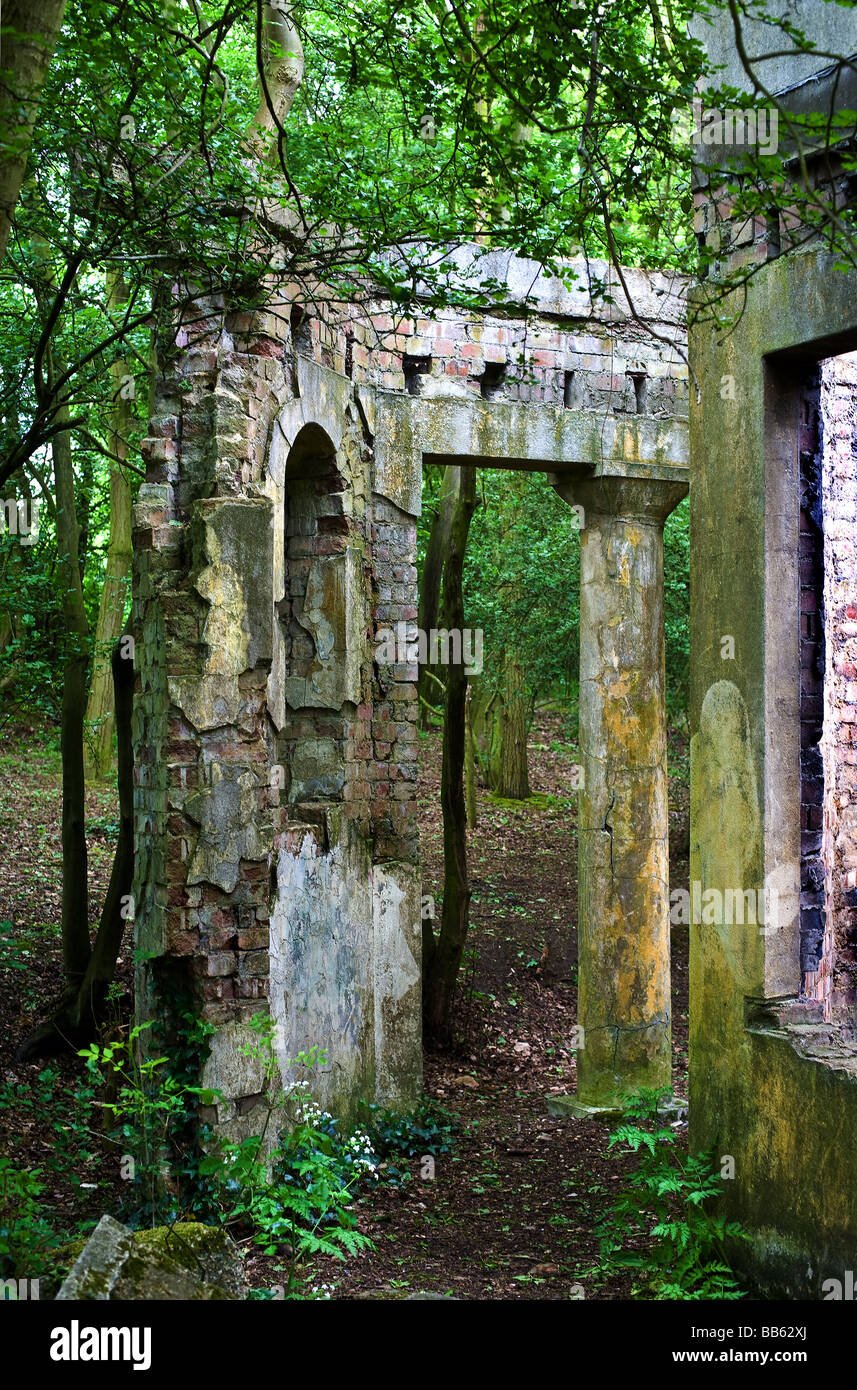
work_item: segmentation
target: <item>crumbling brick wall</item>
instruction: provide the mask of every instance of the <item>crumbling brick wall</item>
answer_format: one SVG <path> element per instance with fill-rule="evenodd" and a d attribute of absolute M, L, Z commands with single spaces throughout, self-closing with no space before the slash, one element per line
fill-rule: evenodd
<path fill-rule="evenodd" d="M 412 672 L 375 669 L 371 636 L 377 625 L 416 617 L 415 520 L 381 498 L 371 505 L 370 450 L 347 380 L 326 409 L 335 443 L 316 422 L 332 383 L 301 391 L 287 314 L 236 315 L 217 300 L 196 303 L 193 322 L 160 347 L 155 409 L 143 451 L 148 473 L 135 514 L 135 623 L 138 673 L 135 706 L 137 854 L 135 888 L 138 945 L 152 958 L 139 971 L 141 1010 L 152 1017 L 186 1002 L 217 1030 L 206 1077 L 224 1093 L 224 1102 L 205 1115 L 237 1135 L 253 1128 L 264 1088 L 260 1065 L 244 1055 L 249 1017 L 269 1008 L 280 1028 L 274 1039 L 284 1073 L 296 1051 L 346 1041 L 351 1063 L 334 1058 L 320 1091 L 342 1113 L 356 1094 L 391 1100 L 416 1093 L 419 1076 L 419 969 L 396 939 L 400 914 L 408 914 L 418 956 L 420 924 L 415 815 L 416 735 Z M 409 996 L 409 1041 L 398 1036 L 388 985 Z M 309 422 L 286 441 L 282 422 L 289 409 Z M 330 631 L 335 661 L 320 661 Z M 372 1055 L 377 1044 L 389 1054 L 383 1067 Z"/>
<path fill-rule="evenodd" d="M 270 742 L 265 691 L 271 660 L 270 565 L 270 504 L 260 492 L 273 420 L 291 393 L 281 344 L 249 319 L 239 320 L 218 299 L 197 302 L 193 326 L 177 328 L 173 342 L 160 344 L 154 410 L 143 452 L 147 472 L 134 515 L 134 607 L 137 680 L 134 713 L 136 830 L 135 906 L 138 945 L 153 958 L 138 969 L 138 995 L 143 1014 L 163 1015 L 177 989 L 210 1022 L 242 1021 L 257 1009 L 267 993 L 270 841 L 277 826 L 277 798 L 269 789 Z"/>
<path fill-rule="evenodd" d="M 830 975 L 828 1012 L 848 1036 L 857 1036 L 857 549 L 857 352 L 825 360 L 820 369 L 823 433 L 824 601 L 827 652 L 825 688 L 824 733 L 826 788 L 824 819 L 826 871 L 826 930 L 824 954 Z"/>
<path fill-rule="evenodd" d="M 800 471 L 800 645 L 801 845 L 800 956 L 803 997 L 822 1003 L 824 1019 L 838 1024 L 847 1036 L 857 1027 L 857 814 L 857 753 L 853 739 L 857 712 L 857 561 L 854 543 L 857 508 L 857 353 L 826 359 L 811 373 L 799 401 L 798 440 Z"/>
<path fill-rule="evenodd" d="M 829 954 L 823 950 L 826 914 L 825 876 L 826 848 L 824 843 L 825 764 L 823 746 L 825 652 L 824 631 L 824 516 L 822 492 L 822 461 L 823 455 L 819 380 L 817 371 L 805 387 L 800 404 L 799 434 L 800 496 L 799 582 L 800 588 L 800 839 L 801 857 L 800 880 L 800 962 L 803 995 L 823 1001 L 829 989 Z"/>
<path fill-rule="evenodd" d="M 569 287 L 536 275 L 535 264 L 497 253 L 483 258 L 471 270 L 474 286 L 471 298 L 479 300 L 479 278 L 507 283 L 507 295 L 486 292 L 484 309 L 444 308 L 429 314 L 394 314 L 386 304 L 374 303 L 348 311 L 320 303 L 302 321 L 303 351 L 360 384 L 422 396 L 497 399 L 578 409 L 603 409 L 618 414 L 683 415 L 687 408 L 683 280 L 675 275 L 626 269 L 623 276 L 631 297 L 630 309 L 613 269 L 602 262 L 579 263 Z"/>

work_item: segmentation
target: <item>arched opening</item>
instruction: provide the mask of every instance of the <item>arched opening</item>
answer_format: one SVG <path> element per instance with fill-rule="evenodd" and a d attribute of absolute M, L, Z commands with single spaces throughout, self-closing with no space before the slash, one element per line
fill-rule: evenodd
<path fill-rule="evenodd" d="M 271 1013 L 283 1032 L 278 1048 L 284 1083 L 301 1076 L 292 1059 L 316 1046 L 328 1059 L 313 1070 L 314 1095 L 321 1105 L 345 1117 L 355 1105 L 357 1096 L 373 1093 L 374 1028 L 373 907 L 366 842 L 354 825 L 361 820 L 361 798 L 355 789 L 356 718 L 366 644 L 366 605 L 360 543 L 352 524 L 353 485 L 326 430 L 309 423 L 298 432 L 286 460 L 282 506 L 283 596 L 277 607 L 282 636 L 283 721 L 278 734 L 278 761 L 284 776 L 279 798 L 283 810 L 271 905 Z"/>
<path fill-rule="evenodd" d="M 345 508 L 345 483 L 337 464 L 335 448 L 326 432 L 315 423 L 302 427 L 291 448 L 286 464 L 283 527 L 284 561 L 284 595 L 278 607 L 284 642 L 284 683 L 287 718 L 281 734 L 281 761 L 287 772 L 287 794 L 290 805 L 339 800 L 344 782 L 345 705 L 359 699 L 359 659 L 352 640 L 349 606 L 353 604 L 353 554 L 348 545 L 349 523 Z M 356 661 L 358 679 L 355 686 L 353 667 Z"/>

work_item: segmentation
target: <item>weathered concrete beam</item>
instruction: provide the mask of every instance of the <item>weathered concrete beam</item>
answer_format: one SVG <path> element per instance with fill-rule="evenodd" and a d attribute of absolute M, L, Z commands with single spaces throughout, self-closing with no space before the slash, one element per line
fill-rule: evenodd
<path fill-rule="evenodd" d="M 580 656 L 580 749 L 584 780 L 579 797 L 578 1022 L 582 1029 L 578 1057 L 578 1103 L 584 1107 L 615 1108 L 623 1095 L 644 1087 L 670 1087 L 671 1043 L 667 767 L 663 602 L 663 529 L 666 518 L 687 492 L 686 483 L 660 479 L 599 478 L 554 482 L 562 498 L 584 512 L 581 546 Z"/>
<path fill-rule="evenodd" d="M 389 392 L 376 393 L 374 417 L 375 491 L 414 516 L 421 511 L 422 463 L 470 462 L 475 465 L 533 471 L 591 473 L 597 476 L 652 477 L 678 482 L 686 480 L 688 463 L 687 422 L 680 417 L 618 414 L 507 401 L 434 397 L 425 399 Z"/>

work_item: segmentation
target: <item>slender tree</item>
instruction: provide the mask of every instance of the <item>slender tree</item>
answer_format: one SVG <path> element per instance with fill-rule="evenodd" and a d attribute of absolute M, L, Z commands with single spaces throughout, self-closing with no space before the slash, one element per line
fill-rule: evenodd
<path fill-rule="evenodd" d="M 464 789 L 467 677 L 463 662 L 450 664 L 446 678 L 441 786 L 444 851 L 444 886 L 441 922 L 436 938 L 429 927 L 424 939 L 424 1025 L 427 1039 L 436 1046 L 448 1046 L 452 1039 L 452 1010 L 456 983 L 469 926 L 470 887 L 467 858 L 467 815 Z M 459 468 L 454 507 L 443 574 L 444 618 L 449 627 L 465 628 L 463 573 L 469 528 L 477 503 L 474 469 Z"/>
<path fill-rule="evenodd" d="M 107 442 L 110 453 L 109 534 L 106 567 L 93 646 L 93 668 L 86 714 L 85 771 L 88 780 L 103 780 L 108 776 L 112 759 L 113 713 L 113 682 L 110 664 L 114 647 L 121 631 L 130 590 L 132 549 L 131 540 L 131 485 L 127 466 L 134 380 L 125 360 L 118 358 L 110 365 L 111 395 L 108 411 Z M 107 302 L 109 310 L 114 310 L 127 300 L 127 291 L 120 271 L 111 266 L 107 272 Z"/>
<path fill-rule="evenodd" d="M 428 641 L 428 634 L 438 626 L 444 562 L 447 554 L 460 480 L 460 468 L 448 464 L 443 471 L 439 495 L 431 527 L 421 576 L 418 611 L 418 625 Z M 426 661 L 420 668 L 418 686 L 422 728 L 428 728 L 429 709 L 435 705 L 435 695 L 431 689 L 433 670 Z"/>
<path fill-rule="evenodd" d="M 496 789 L 499 795 L 512 799 L 524 799 L 530 795 L 527 746 L 530 719 L 524 667 L 515 650 L 507 654 L 504 670 L 503 700 L 501 710 L 501 745 L 499 778 Z"/>

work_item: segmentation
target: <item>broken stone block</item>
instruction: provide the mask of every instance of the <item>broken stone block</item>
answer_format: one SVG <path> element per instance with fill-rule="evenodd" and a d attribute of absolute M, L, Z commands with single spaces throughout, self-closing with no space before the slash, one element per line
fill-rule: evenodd
<path fill-rule="evenodd" d="M 243 1300 L 247 1294 L 240 1251 L 224 1230 L 193 1222 L 133 1232 L 105 1213 L 76 1260 L 57 1294 L 58 1301 L 121 1301 L 168 1300 L 196 1301 Z"/>

